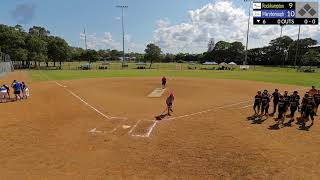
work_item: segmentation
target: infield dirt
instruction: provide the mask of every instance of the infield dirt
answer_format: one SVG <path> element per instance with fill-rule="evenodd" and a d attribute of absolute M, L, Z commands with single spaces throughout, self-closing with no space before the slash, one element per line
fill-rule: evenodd
<path fill-rule="evenodd" d="M 298 89 L 305 89 L 299 91 L 301 95 L 306 88 L 294 86 L 246 81 L 188 78 L 168 78 L 168 91 L 160 98 L 150 98 L 146 96 L 156 88 L 161 87 L 161 78 L 133 78 L 87 79 L 68 81 L 59 81 L 60 86 L 53 81 L 41 82 L 32 82 L 25 72 L 14 72 L 0 79 L 1 83 L 10 83 L 14 79 L 24 81 L 29 85 L 31 96 L 28 100 L 23 101 L 0 104 L 0 179 L 189 179 L 320 179 L 320 173 L 320 143 L 320 130 L 317 118 L 314 126 L 307 131 L 299 130 L 297 126 L 293 123 L 292 127 L 286 127 L 279 130 L 268 130 L 269 126 L 275 123 L 271 116 L 261 124 L 252 124 L 246 118 L 252 114 L 251 101 L 257 90 L 280 88 L 280 92 L 285 90 L 292 91 Z M 149 137 L 136 137 L 131 134 L 146 134 L 154 123 L 154 117 L 160 114 L 165 108 L 165 97 L 172 91 L 176 97 L 172 119 L 159 121 L 152 130 Z M 196 114 L 194 113 L 209 109 L 213 111 Z M 92 107 L 108 117 L 116 117 L 112 118 L 104 117 L 96 111 Z M 94 127 L 96 131 L 90 132 Z"/>

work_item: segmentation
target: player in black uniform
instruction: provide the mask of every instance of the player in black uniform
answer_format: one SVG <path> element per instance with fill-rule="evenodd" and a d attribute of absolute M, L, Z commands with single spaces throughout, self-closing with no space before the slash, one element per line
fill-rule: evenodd
<path fill-rule="evenodd" d="M 280 95 L 280 101 L 278 103 L 278 113 L 277 124 L 279 125 L 280 123 L 283 124 L 285 117 L 286 107 L 287 109 L 286 103 L 284 99 L 284 96 Z"/>
<path fill-rule="evenodd" d="M 273 106 L 274 104 L 273 109 L 273 113 L 270 115 L 274 115 L 276 113 L 277 105 L 279 101 L 279 98 L 280 94 L 278 89 L 275 89 L 275 92 L 272 93 L 271 99 L 273 99 Z"/>
<path fill-rule="evenodd" d="M 283 96 L 284 98 L 284 99 L 286 106 L 286 113 L 288 111 L 290 104 L 290 96 L 288 95 L 288 91 L 285 91 Z"/>
<path fill-rule="evenodd" d="M 294 115 L 298 108 L 300 104 L 300 96 L 298 95 L 298 91 L 294 91 L 292 95 L 290 97 L 290 113 L 291 121 L 295 120 L 294 119 Z"/>
<path fill-rule="evenodd" d="M 318 90 L 316 94 L 313 95 L 313 96 L 315 103 L 315 107 L 314 111 L 316 116 L 317 116 L 317 112 L 320 102 L 320 90 Z"/>
<path fill-rule="evenodd" d="M 268 116 L 269 105 L 270 101 L 270 95 L 269 95 L 267 90 L 263 90 L 265 91 L 262 93 L 262 104 L 261 115 L 264 116 Z"/>
<path fill-rule="evenodd" d="M 9 100 L 11 99 L 10 96 L 10 89 L 8 85 L 4 84 L 3 87 L 5 87 L 7 91 L 7 93 Z"/>
<path fill-rule="evenodd" d="M 255 98 L 254 103 L 253 110 L 254 108 L 255 115 L 259 115 L 258 114 L 260 111 L 262 100 L 261 91 L 258 91 L 254 98 Z"/>
<path fill-rule="evenodd" d="M 308 120 L 309 122 L 309 116 L 310 116 L 312 121 L 311 125 L 313 125 L 314 121 L 314 109 L 316 105 L 312 96 L 309 96 L 307 100 L 306 107 L 303 118 L 304 121 L 303 122 L 302 127 L 305 127 L 305 124 Z"/>
<path fill-rule="evenodd" d="M 308 92 L 306 92 L 302 100 L 300 114 L 301 112 L 301 118 L 303 118 L 304 113 L 306 109 L 306 106 L 309 95 Z"/>

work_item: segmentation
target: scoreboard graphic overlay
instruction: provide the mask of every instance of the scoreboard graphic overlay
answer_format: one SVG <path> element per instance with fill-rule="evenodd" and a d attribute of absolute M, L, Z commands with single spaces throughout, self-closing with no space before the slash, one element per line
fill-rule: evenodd
<path fill-rule="evenodd" d="M 272 24 L 277 25 L 318 25 L 319 5 L 317 1 L 311 2 L 270 2 L 253 2 L 253 25 L 268 25 Z"/>

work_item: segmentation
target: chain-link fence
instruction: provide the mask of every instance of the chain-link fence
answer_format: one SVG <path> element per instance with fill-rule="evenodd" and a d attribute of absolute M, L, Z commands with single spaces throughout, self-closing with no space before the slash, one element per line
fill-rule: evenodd
<path fill-rule="evenodd" d="M 1 76 L 9 72 L 13 71 L 13 65 L 12 63 L 9 55 L 2 53 L 0 55 L 0 76 Z"/>

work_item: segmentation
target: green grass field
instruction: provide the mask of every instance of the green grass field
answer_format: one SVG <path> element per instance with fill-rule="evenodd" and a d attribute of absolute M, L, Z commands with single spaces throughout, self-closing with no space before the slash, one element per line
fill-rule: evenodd
<path fill-rule="evenodd" d="M 228 79 L 245 80 L 250 80 L 255 81 L 266 82 L 295 85 L 308 86 L 314 85 L 318 87 L 320 86 L 320 73 L 307 73 L 297 72 L 290 69 L 266 68 L 262 69 L 246 71 L 224 71 L 202 70 L 159 70 L 155 69 L 149 70 L 135 70 L 131 69 L 125 70 L 91 70 L 87 71 L 73 70 L 67 70 L 35 71 L 28 71 L 31 78 L 36 81 L 57 80 L 69 80 L 73 79 L 96 78 L 101 78 L 124 77 L 160 77 L 164 76 L 173 77 L 183 77 L 206 78 Z"/>

